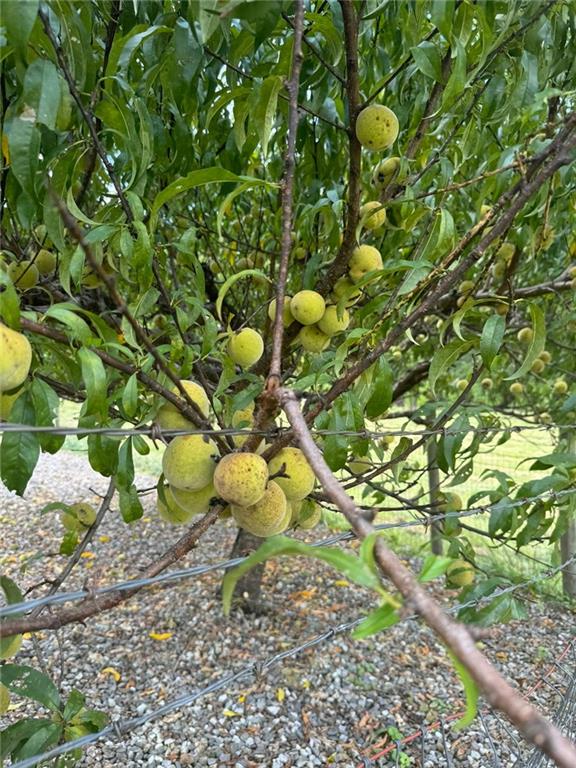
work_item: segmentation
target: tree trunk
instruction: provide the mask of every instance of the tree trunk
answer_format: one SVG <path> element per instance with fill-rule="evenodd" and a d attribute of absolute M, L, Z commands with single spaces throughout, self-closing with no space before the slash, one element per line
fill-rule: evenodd
<path fill-rule="evenodd" d="M 431 507 L 430 516 L 431 525 L 430 530 L 431 552 L 436 555 L 443 555 L 442 522 L 434 522 L 434 515 L 440 513 L 438 509 L 440 489 L 440 475 L 436 460 L 436 440 L 432 436 L 427 445 L 428 480 L 429 490 L 429 502 Z"/>
<path fill-rule="evenodd" d="M 266 611 L 261 598 L 261 592 L 262 580 L 266 564 L 262 563 L 256 566 L 246 573 L 238 582 L 236 586 L 233 601 L 233 605 L 246 613 L 260 614 Z M 240 528 L 230 554 L 230 558 L 245 557 L 258 549 L 262 542 L 261 538 L 255 536 Z"/>

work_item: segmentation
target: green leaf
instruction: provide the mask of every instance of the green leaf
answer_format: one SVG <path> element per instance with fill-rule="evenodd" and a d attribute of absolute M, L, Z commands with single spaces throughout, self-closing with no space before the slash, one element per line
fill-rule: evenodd
<path fill-rule="evenodd" d="M 0 587 L 4 593 L 6 599 L 6 603 L 9 605 L 22 602 L 24 597 L 21 591 L 15 582 L 9 577 L 4 575 L 0 575 Z"/>
<path fill-rule="evenodd" d="M 144 511 L 138 495 L 136 487 L 132 484 L 128 489 L 124 488 L 119 488 L 119 505 L 121 514 L 124 522 L 129 523 L 139 519 L 143 516 Z"/>
<path fill-rule="evenodd" d="M 117 70 L 125 70 L 129 65 L 132 57 L 136 51 L 146 39 L 153 35 L 160 33 L 172 33 L 172 28 L 165 26 L 150 26 L 147 24 L 135 25 L 131 30 L 130 33 L 122 37 L 117 36 L 112 46 L 107 66 L 105 82 L 107 90 L 112 88 L 113 79 L 112 76 L 116 74 Z"/>
<path fill-rule="evenodd" d="M 256 51 L 265 39 L 271 35 L 280 19 L 283 5 L 282 0 L 252 0 L 248 2 L 243 2 L 233 10 L 231 17 L 244 19 L 250 22 L 254 32 L 254 50 Z"/>
<path fill-rule="evenodd" d="M 63 712 L 63 718 L 65 721 L 69 721 L 78 714 L 84 705 L 85 701 L 85 696 L 79 691 L 75 689 L 72 689 L 66 702 Z"/>
<path fill-rule="evenodd" d="M 372 393 L 366 405 L 366 415 L 368 419 L 375 419 L 382 415 L 389 407 L 392 401 L 394 378 L 392 370 L 385 357 L 383 356 L 376 362 L 372 383 Z"/>
<path fill-rule="evenodd" d="M 138 402 L 137 374 L 132 374 L 128 379 L 122 393 L 122 406 L 128 418 L 133 418 L 137 412 Z"/>
<path fill-rule="evenodd" d="M 118 459 L 119 441 L 101 434 L 90 434 L 87 439 L 89 461 L 93 470 L 107 477 L 112 476 L 116 471 L 118 464 Z"/>
<path fill-rule="evenodd" d="M 85 411 L 85 415 L 96 415 L 101 418 L 105 418 L 107 413 L 107 383 L 106 372 L 101 359 L 94 352 L 85 347 L 78 350 L 78 358 L 81 365 L 82 375 L 86 391 Z"/>
<path fill-rule="evenodd" d="M 5 664 L 0 667 L 0 682 L 8 688 L 11 692 L 34 700 L 52 711 L 57 712 L 61 707 L 61 701 L 57 688 L 49 677 L 29 666 L 12 664 Z"/>
<path fill-rule="evenodd" d="M 430 581 L 444 574 L 449 566 L 453 562 L 453 558 L 430 555 L 424 560 L 418 579 L 422 583 Z"/>
<path fill-rule="evenodd" d="M 529 308 L 532 320 L 532 324 L 533 336 L 528 348 L 526 356 L 520 368 L 511 375 L 504 378 L 505 381 L 519 378 L 528 373 L 535 361 L 544 349 L 546 340 L 546 325 L 544 313 L 537 304 L 531 303 Z"/>
<path fill-rule="evenodd" d="M 0 287 L 1 291 L 0 312 L 0 316 L 8 326 L 16 330 L 20 329 L 20 311 L 18 295 L 15 288 L 7 274 L 0 269 Z"/>
<path fill-rule="evenodd" d="M 497 314 L 493 314 L 487 320 L 483 328 L 480 340 L 480 352 L 485 366 L 489 371 L 501 346 L 504 336 L 506 328 L 506 318 Z"/>
<path fill-rule="evenodd" d="M 424 41 L 419 46 L 410 48 L 410 51 L 418 69 L 425 75 L 438 82 L 442 82 L 442 72 L 441 57 L 438 48 L 432 43 L 428 41 Z"/>
<path fill-rule="evenodd" d="M 0 760 L 4 760 L 9 755 L 13 755 L 20 746 L 44 728 L 53 724 L 50 719 L 26 718 L 15 723 L 0 731 Z"/>
<path fill-rule="evenodd" d="M 58 396 L 54 390 L 46 382 L 39 378 L 35 378 L 32 383 L 30 390 L 34 406 L 36 424 L 39 426 L 54 426 L 56 420 L 58 416 L 60 401 Z M 57 453 L 65 442 L 65 436 L 46 433 L 38 433 L 37 437 L 42 450 L 52 454 Z"/>
<path fill-rule="evenodd" d="M 39 441 L 35 433 L 23 431 L 19 432 L 15 431 L 3 433 L 0 448 L 0 475 L 6 487 L 10 490 L 14 490 L 18 495 L 22 496 L 31 477 L 38 460 L 40 451 Z M 13 404 L 11 415 L 12 423 L 35 425 L 35 413 L 32 399 L 29 392 L 23 392 Z"/>
<path fill-rule="evenodd" d="M 430 10 L 430 17 L 431 21 L 437 28 L 445 39 L 449 42 L 455 5 L 455 0 L 433 0 Z"/>
<path fill-rule="evenodd" d="M 208 129 L 212 120 L 216 114 L 223 109 L 226 105 L 232 101 L 236 103 L 240 100 L 247 97 L 251 93 L 251 89 L 244 86 L 239 87 L 223 91 L 216 96 L 207 113 L 205 126 L 206 130 Z"/>
<path fill-rule="evenodd" d="M 115 479 L 118 487 L 119 501 L 120 510 L 123 518 L 126 523 L 132 522 L 143 516 L 143 508 L 134 485 L 134 479 L 135 475 L 134 468 L 132 446 L 132 437 L 125 440 L 121 445 L 118 454 L 118 467 Z"/>
<path fill-rule="evenodd" d="M 565 452 L 566 453 L 557 452 L 540 457 L 538 457 L 534 463 L 530 466 L 530 470 L 544 470 L 553 467 L 568 467 L 570 468 L 576 466 L 576 454 Z"/>
<path fill-rule="evenodd" d="M 269 278 L 261 271 L 256 269 L 247 269 L 231 275 L 220 288 L 216 302 L 216 311 L 218 316 L 222 321 L 222 306 L 227 293 L 234 284 L 240 280 L 250 276 L 256 276 L 268 282 L 271 282 Z"/>
<path fill-rule="evenodd" d="M 40 58 L 33 61 L 26 72 L 24 82 L 23 99 L 27 107 L 34 109 L 36 122 L 40 123 L 55 131 L 61 97 L 61 90 L 60 81 L 56 67 L 50 60 Z"/>
<path fill-rule="evenodd" d="M 40 133 L 35 123 L 35 117 L 24 111 L 21 116 L 11 120 L 6 129 L 10 158 L 10 170 L 14 175 L 23 190 L 32 201 L 36 199 L 35 183 L 40 151 Z"/>
<path fill-rule="evenodd" d="M 471 724 L 476 716 L 478 708 L 479 691 L 477 686 L 467 669 L 454 655 L 449 649 L 448 654 L 461 681 L 466 695 L 466 711 L 462 718 L 460 718 L 454 726 L 456 730 L 461 730 Z"/>
<path fill-rule="evenodd" d="M 222 592 L 224 611 L 226 615 L 229 613 L 233 594 L 236 584 L 243 574 L 258 564 L 264 562 L 272 557 L 283 555 L 293 556 L 302 555 L 313 557 L 322 560 L 335 568 L 346 577 L 360 585 L 378 591 L 382 590 L 380 580 L 370 567 L 355 555 L 344 552 L 338 548 L 316 547 L 282 536 L 275 536 L 268 539 L 251 555 L 244 561 L 226 574 L 222 584 Z"/>
<path fill-rule="evenodd" d="M 50 723 L 37 729 L 33 736 L 19 746 L 14 752 L 14 759 L 20 761 L 32 757 L 42 753 L 49 747 L 56 745 L 60 737 L 62 730 L 61 724 L 57 723 Z"/>
<path fill-rule="evenodd" d="M 455 46 L 456 54 L 455 59 L 452 65 L 452 70 L 442 97 L 442 113 L 449 109 L 464 90 L 467 82 L 467 57 L 466 50 L 457 37 L 452 45 Z"/>
<path fill-rule="evenodd" d="M 67 327 L 73 340 L 77 340 L 87 344 L 93 339 L 93 334 L 88 324 L 77 314 L 79 308 L 75 305 L 70 303 L 63 303 L 54 305 L 48 308 L 44 314 L 44 318 L 51 318 L 61 323 Z"/>
<path fill-rule="evenodd" d="M 465 341 L 457 339 L 450 342 L 444 347 L 439 348 L 432 359 L 429 372 L 429 385 L 432 391 L 435 392 L 435 386 L 439 378 L 464 354 L 473 346 L 474 342 L 470 340 Z"/>
<path fill-rule="evenodd" d="M 8 44 L 14 46 L 23 59 L 25 56 L 28 40 L 32 31 L 37 15 L 39 0 L 18 0 L 18 2 L 4 2 L 2 5 L 2 24 L 6 30 Z"/>
<path fill-rule="evenodd" d="M 251 182 L 255 185 L 276 186 L 276 184 L 252 177 L 238 175 L 220 167 L 211 167 L 190 172 L 188 175 L 173 182 L 156 195 L 151 210 L 149 230 L 151 234 L 155 229 L 158 213 L 161 207 L 175 197 L 193 188 L 213 183 L 232 182 Z"/>
<path fill-rule="evenodd" d="M 4 593 L 7 605 L 10 605 L 23 602 L 24 600 L 24 596 L 14 581 L 9 577 L 2 575 L 0 578 L 0 587 Z M 1 638 L 0 639 L 0 658 L 2 658 L 8 651 L 14 640 L 14 636 L 6 636 Z M 12 617 L 15 618 L 22 615 L 22 612 L 12 614 Z"/>
<path fill-rule="evenodd" d="M 361 639 L 377 633 L 392 626 L 400 621 L 400 616 L 397 610 L 389 603 L 385 603 L 368 614 L 364 620 L 354 629 L 351 635 L 354 639 Z"/>
<path fill-rule="evenodd" d="M 270 76 L 263 82 L 255 109 L 253 115 L 254 122 L 260 139 L 263 155 L 267 156 L 268 145 L 277 107 L 278 95 L 283 85 L 283 81 L 281 77 L 277 76 Z"/>

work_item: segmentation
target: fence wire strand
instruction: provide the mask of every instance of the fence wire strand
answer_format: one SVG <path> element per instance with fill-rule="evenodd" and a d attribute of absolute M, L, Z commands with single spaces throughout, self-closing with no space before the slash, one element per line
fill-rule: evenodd
<path fill-rule="evenodd" d="M 152 577 L 128 580 L 92 590 L 78 590 L 50 595 L 0 607 L 0 618 L 21 613 L 25 613 L 52 605 L 80 601 L 88 598 L 92 599 L 115 592 L 150 587 L 160 584 L 173 583 L 206 574 L 213 571 L 229 569 L 243 562 L 248 556 L 229 559 L 211 564 L 204 564 L 160 574 Z M 446 520 L 460 519 L 489 513 L 493 510 L 499 511 L 516 508 L 543 500 L 559 500 L 576 492 L 570 489 L 562 491 L 547 491 L 539 495 L 518 500 L 505 504 L 498 502 L 492 505 L 481 506 L 458 512 L 450 512 L 426 517 L 426 519 L 389 522 L 375 525 L 375 531 L 381 531 L 405 528 L 427 526 Z M 352 530 L 312 543 L 312 547 L 329 546 L 358 538 Z"/>
<path fill-rule="evenodd" d="M 124 720 L 118 719 L 100 731 L 60 745 L 40 754 L 15 763 L 11 768 L 31 768 L 39 763 L 62 755 L 74 750 L 88 746 L 106 737 L 116 737 L 121 740 L 128 733 L 141 727 L 149 722 L 167 715 L 177 709 L 190 705 L 200 698 L 223 688 L 250 675 L 261 676 L 265 671 L 287 659 L 298 655 L 304 651 L 315 647 L 357 627 L 366 617 L 362 617 L 351 621 L 332 626 L 320 634 L 296 646 L 268 657 L 264 661 L 251 663 L 236 672 L 228 674 L 211 683 L 198 691 L 177 697 L 146 714 Z M 576 560 L 576 554 L 544 575 L 540 575 L 518 584 L 496 591 L 491 596 L 484 596 L 447 608 L 446 613 L 454 614 L 466 608 L 477 606 L 536 583 L 552 578 Z M 418 614 L 412 614 L 401 619 L 395 626 L 419 619 Z"/>
<path fill-rule="evenodd" d="M 188 435 L 229 436 L 248 436 L 254 434 L 264 437 L 274 438 L 279 437 L 291 431 L 288 426 L 276 426 L 267 430 L 254 430 L 245 428 L 175 429 L 162 429 L 157 426 L 128 427 L 87 427 L 43 426 L 0 422 L 0 432 L 13 433 L 29 433 L 50 434 L 62 436 L 74 436 L 103 435 L 121 437 L 140 436 L 155 439 Z M 320 437 L 332 436 L 355 437 L 369 439 L 378 439 L 384 437 L 397 437 L 408 436 L 419 437 L 463 434 L 520 433 L 527 431 L 552 431 L 556 429 L 576 429 L 576 424 L 540 424 L 500 425 L 454 428 L 447 426 L 436 429 L 409 430 L 400 428 L 381 430 L 345 430 L 311 429 L 311 434 Z"/>

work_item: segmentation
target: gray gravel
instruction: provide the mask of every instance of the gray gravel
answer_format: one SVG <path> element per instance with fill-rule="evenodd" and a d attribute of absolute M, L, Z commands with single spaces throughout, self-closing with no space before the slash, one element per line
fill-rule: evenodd
<path fill-rule="evenodd" d="M 216 766 L 289 768 L 294 766 L 357 765 L 363 756 L 379 754 L 396 737 L 409 735 L 423 723 L 430 725 L 423 750 L 420 739 L 405 747 L 402 760 L 387 756 L 373 765 L 485 767 L 493 764 L 490 738 L 479 719 L 465 732 L 444 731 L 452 761 L 448 761 L 442 729 L 431 724 L 462 709 L 462 689 L 447 658 L 429 630 L 413 620 L 365 641 L 355 642 L 346 633 L 273 667 L 260 676 L 246 678 L 126 735 L 122 741 L 104 739 L 88 748 L 79 765 L 95 767 L 129 766 L 194 767 Z M 42 658 L 65 693 L 75 686 L 87 695 L 88 706 L 105 710 L 113 719 L 140 716 L 180 695 L 198 690 L 225 675 L 298 644 L 338 624 L 356 619 L 376 604 L 371 593 L 345 584 L 339 575 L 320 562 L 285 557 L 269 565 L 266 576 L 266 614 L 256 617 L 236 613 L 224 618 L 217 595 L 220 573 L 209 573 L 186 583 L 145 591 L 116 610 L 90 619 L 85 625 L 70 625 L 55 633 L 40 633 Z M 58 573 L 66 560 L 57 554 L 62 530 L 56 513 L 39 514 L 44 505 L 52 501 L 99 501 L 94 492 L 104 494 L 108 482 L 90 469 L 83 454 L 67 453 L 54 456 L 43 455 L 23 500 L 0 488 L 1 568 L 26 588 Z M 523 691 L 528 691 L 576 634 L 576 616 L 562 605 L 526 600 L 530 619 L 495 628 L 482 644 L 490 659 Z M 115 506 L 105 519 L 93 545 L 66 583 L 66 588 L 95 587 L 136 575 L 139 569 L 177 539 L 181 531 L 156 518 L 152 495 L 144 497 L 146 517 L 129 527 L 123 523 Z M 228 520 L 211 529 L 198 547 L 184 559 L 183 566 L 218 561 L 227 557 L 236 532 Z M 560 704 L 559 686 L 572 654 L 550 678 L 555 685 L 540 685 L 531 699 L 550 715 Z M 486 722 L 503 766 L 513 764 L 514 740 L 499 718 L 488 716 Z M 29 639 L 18 657 L 18 662 L 38 664 Z M 448 604 L 452 596 L 438 583 L 433 590 Z M 173 633 L 164 642 L 150 637 L 150 633 Z M 138 478 L 139 487 L 154 485 L 155 478 Z M 303 538 L 311 541 L 324 535 L 315 530 Z M 105 668 L 113 668 L 121 675 L 117 682 Z M 26 709 L 20 708 L 8 716 L 14 719 Z M 36 558 L 48 549 L 48 559 Z"/>

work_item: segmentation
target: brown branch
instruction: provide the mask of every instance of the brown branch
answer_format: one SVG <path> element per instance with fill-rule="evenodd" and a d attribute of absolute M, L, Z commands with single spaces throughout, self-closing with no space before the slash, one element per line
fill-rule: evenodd
<path fill-rule="evenodd" d="M 101 502 L 94 522 L 86 532 L 84 536 L 61 572 L 55 579 L 50 582 L 51 586 L 45 596 L 50 596 L 56 593 L 70 574 L 79 561 L 83 553 L 86 549 L 93 539 L 102 521 L 110 506 L 115 490 L 115 482 L 113 478 L 109 481 L 108 488 Z M 43 611 L 42 605 L 30 614 L 30 618 L 36 617 Z"/>
<path fill-rule="evenodd" d="M 176 407 L 184 417 L 191 421 L 197 416 L 196 411 L 191 408 L 187 402 L 134 365 L 124 362 L 106 352 L 102 348 L 86 346 L 101 359 L 104 364 L 129 376 L 135 374 L 139 381 L 149 390 L 161 396 Z M 48 325 L 29 320 L 21 316 L 20 321 L 22 329 L 34 334 L 40 335 L 67 346 L 69 349 L 73 342 L 67 335 Z"/>
<path fill-rule="evenodd" d="M 356 120 L 361 108 L 358 62 L 358 19 L 352 0 L 340 0 L 340 4 L 344 23 L 346 58 L 346 92 L 348 104 L 349 124 L 348 128 L 349 146 L 348 188 L 346 210 L 346 218 L 342 242 L 337 255 L 327 272 L 320 280 L 316 288 L 321 294 L 326 295 L 340 276 L 346 271 L 349 259 L 356 242 L 356 229 L 359 218 L 361 186 L 361 146 L 356 136 Z"/>
<path fill-rule="evenodd" d="M 105 75 L 110 54 L 115 35 L 117 30 L 120 13 L 120 0 L 113 0 L 111 10 L 110 20 L 107 27 L 107 32 L 103 59 L 101 69 L 103 78 Z M 96 167 L 96 162 L 98 155 L 97 146 L 93 144 L 88 157 L 88 163 L 82 179 L 80 190 L 76 199 L 78 206 L 82 204 L 83 199 L 90 185 L 92 177 Z M 98 98 L 102 91 L 101 80 L 99 80 L 96 85 L 90 103 L 90 111 L 93 112 Z M 102 127 L 102 122 L 100 118 L 96 118 L 95 123 L 95 128 L 98 133 Z"/>
<path fill-rule="evenodd" d="M 414 158 L 421 144 L 428 126 L 433 117 L 441 97 L 449 78 L 451 67 L 451 49 L 449 47 L 441 62 L 442 81 L 435 82 L 427 102 L 422 116 L 414 134 L 410 141 L 405 153 L 405 157 L 409 159 Z"/>
<path fill-rule="evenodd" d="M 576 764 L 576 747 L 523 698 L 515 690 L 489 662 L 477 647 L 468 629 L 448 616 L 434 598 L 421 587 L 413 574 L 393 551 L 387 548 L 382 538 L 377 537 L 374 547 L 375 559 L 384 576 L 390 580 L 402 595 L 404 599 L 426 622 L 449 648 L 484 693 L 492 706 L 505 714 L 527 739 L 555 761 L 560 768 L 570 768 Z M 367 521 L 332 473 L 312 438 L 295 396 L 290 390 L 281 389 L 280 394 L 281 402 L 300 446 L 326 493 L 342 512 L 359 538 L 363 539 L 374 532 L 373 526 Z"/>
<path fill-rule="evenodd" d="M 283 318 L 284 312 L 284 301 L 291 245 L 291 238 L 293 207 L 293 190 L 295 166 L 295 150 L 298 121 L 298 93 L 301 67 L 303 62 L 302 45 L 304 8 L 302 0 L 296 0 L 296 10 L 294 22 L 294 39 L 292 69 L 290 78 L 286 85 L 289 97 L 288 133 L 281 192 L 282 228 L 281 253 L 276 292 L 276 314 L 273 327 L 273 340 L 267 390 L 273 389 L 280 385 L 281 377 L 282 345 L 284 330 Z"/>
<path fill-rule="evenodd" d="M 131 590 L 123 592 L 116 592 L 101 596 L 89 596 L 82 602 L 75 606 L 39 616 L 20 617 L 0 622 L 0 637 L 4 637 L 46 629 L 54 630 L 71 623 L 84 621 L 92 616 L 114 608 L 140 591 L 144 587 L 136 587 Z M 142 573 L 138 573 L 138 578 L 151 578 L 157 575 L 179 560 L 191 550 L 200 538 L 216 521 L 222 508 L 219 504 L 212 508 L 199 520 L 171 547 L 161 556 L 150 564 Z"/>

